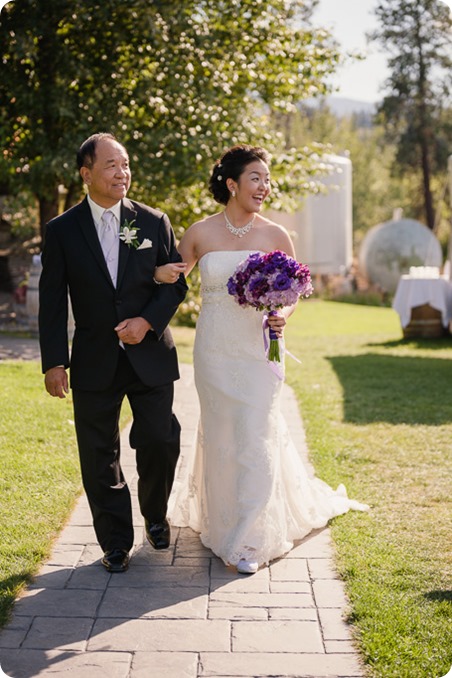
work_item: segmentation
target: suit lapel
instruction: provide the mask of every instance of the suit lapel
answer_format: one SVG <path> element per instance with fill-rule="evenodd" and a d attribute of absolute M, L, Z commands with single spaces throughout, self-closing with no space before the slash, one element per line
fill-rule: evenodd
<path fill-rule="evenodd" d="M 82 232 L 95 258 L 101 269 L 111 284 L 112 284 L 111 278 L 107 267 L 102 249 L 97 233 L 89 204 L 86 197 L 80 204 L 78 210 L 77 219 Z"/>
<path fill-rule="evenodd" d="M 131 245 L 129 246 L 125 244 L 122 240 L 120 240 L 119 249 L 118 275 L 117 278 L 117 289 L 120 286 L 126 267 Z M 129 223 L 129 224 L 137 218 L 137 213 L 132 204 L 128 199 L 123 199 L 121 207 L 121 227 L 126 219 Z M 136 221 L 134 226 L 137 226 Z"/>

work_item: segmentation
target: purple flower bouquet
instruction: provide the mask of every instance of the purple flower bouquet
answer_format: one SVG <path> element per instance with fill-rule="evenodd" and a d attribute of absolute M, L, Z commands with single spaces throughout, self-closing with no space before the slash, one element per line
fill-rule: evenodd
<path fill-rule="evenodd" d="M 228 291 L 240 305 L 253 307 L 259 311 L 267 311 L 270 315 L 275 314 L 276 309 L 294 305 L 299 297 L 307 297 L 311 295 L 313 290 L 309 268 L 281 251 L 276 250 L 270 253 L 262 254 L 257 252 L 249 255 L 246 259 L 239 264 L 235 272 L 229 279 L 227 285 Z M 275 333 L 270 329 L 270 342 L 268 354 L 268 361 L 280 362 L 279 342 Z"/>

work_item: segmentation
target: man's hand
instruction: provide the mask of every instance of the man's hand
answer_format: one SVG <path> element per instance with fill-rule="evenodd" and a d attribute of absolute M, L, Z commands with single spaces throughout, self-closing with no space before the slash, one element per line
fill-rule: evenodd
<path fill-rule="evenodd" d="M 140 344 L 146 334 L 152 327 L 150 323 L 142 317 L 134 317 L 136 318 L 126 319 L 121 322 L 114 328 L 117 333 L 119 339 L 125 344 Z"/>
<path fill-rule="evenodd" d="M 45 374 L 45 387 L 47 391 L 52 397 L 65 398 L 69 392 L 68 383 L 68 377 L 65 368 L 58 366 L 59 367 L 50 368 Z"/>

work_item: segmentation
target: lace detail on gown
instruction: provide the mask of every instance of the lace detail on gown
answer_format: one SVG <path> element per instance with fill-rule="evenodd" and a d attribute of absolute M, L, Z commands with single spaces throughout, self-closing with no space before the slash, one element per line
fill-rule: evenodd
<path fill-rule="evenodd" d="M 261 565 L 289 551 L 295 539 L 301 539 L 313 529 L 325 526 L 328 520 L 353 508 L 365 510 L 366 506 L 348 499 L 344 487 L 340 486 L 336 492 L 320 479 L 310 477 L 298 452 L 289 435 L 280 407 L 282 383 L 270 368 L 265 357 L 262 333 L 262 313 L 239 306 L 227 292 L 226 281 L 250 251 L 219 251 L 205 254 L 199 262 L 202 285 L 202 309 L 197 323 L 194 353 L 195 382 L 201 404 L 201 413 L 196 445 L 191 456 L 185 460 L 179 470 L 170 500 L 169 515 L 172 525 L 188 526 L 200 533 L 201 541 L 226 563 L 236 565 L 240 559 L 250 557 Z"/>

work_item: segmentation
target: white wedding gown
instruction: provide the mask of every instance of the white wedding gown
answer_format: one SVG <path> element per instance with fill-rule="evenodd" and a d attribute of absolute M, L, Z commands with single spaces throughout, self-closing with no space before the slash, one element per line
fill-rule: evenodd
<path fill-rule="evenodd" d="M 366 506 L 348 498 L 342 485 L 335 493 L 324 481 L 309 476 L 298 451 L 290 438 L 280 407 L 282 382 L 271 369 L 265 357 L 262 328 L 262 314 L 251 308 L 240 307 L 227 291 L 227 280 L 250 251 L 214 251 L 204 255 L 199 262 L 202 285 L 202 309 L 197 323 L 194 356 L 195 381 L 201 408 L 197 445 L 190 458 L 181 463 L 170 500 L 169 515 L 172 525 L 189 527 L 200 533 L 201 541 L 226 563 L 236 565 L 241 558 L 257 561 L 261 565 L 290 551 L 294 541 L 302 538 L 313 529 L 325 526 L 332 517 L 345 513 L 351 508 L 365 510 Z"/>

